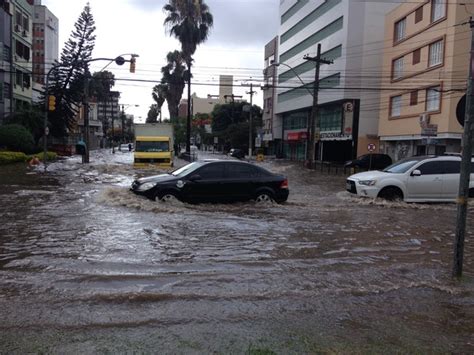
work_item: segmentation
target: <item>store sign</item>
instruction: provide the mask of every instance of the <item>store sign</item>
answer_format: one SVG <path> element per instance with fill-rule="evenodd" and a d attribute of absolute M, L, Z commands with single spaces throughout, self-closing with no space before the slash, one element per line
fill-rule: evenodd
<path fill-rule="evenodd" d="M 272 133 L 266 133 L 268 134 L 264 134 L 263 137 L 263 141 L 271 141 L 273 140 L 273 136 Z"/>
<path fill-rule="evenodd" d="M 427 124 L 426 127 L 422 127 L 421 132 L 421 136 L 437 136 L 438 130 L 438 125 L 436 124 Z"/>
<path fill-rule="evenodd" d="M 289 132 L 287 135 L 287 140 L 289 141 L 293 141 L 306 140 L 307 138 L 307 132 Z"/>
<path fill-rule="evenodd" d="M 352 135 L 339 132 L 329 132 L 327 133 L 323 132 L 320 134 L 320 138 L 323 139 L 352 139 Z"/>
<path fill-rule="evenodd" d="M 354 106 L 353 100 L 348 102 L 343 103 L 343 116 L 344 120 L 343 131 L 344 134 L 350 135 L 352 134 L 353 126 Z"/>

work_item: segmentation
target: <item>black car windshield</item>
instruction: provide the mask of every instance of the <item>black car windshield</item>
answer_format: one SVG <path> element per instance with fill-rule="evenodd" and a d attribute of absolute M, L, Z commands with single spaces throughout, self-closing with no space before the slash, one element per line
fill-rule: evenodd
<path fill-rule="evenodd" d="M 384 172 L 400 174 L 401 174 L 406 172 L 416 164 L 420 162 L 420 160 L 418 159 L 406 159 L 395 163 L 389 166 L 382 171 Z"/>
<path fill-rule="evenodd" d="M 194 171 L 200 167 L 205 163 L 202 162 L 193 162 L 191 163 L 186 165 L 170 173 L 172 174 L 172 175 L 181 177 L 184 176 L 185 176 Z"/>

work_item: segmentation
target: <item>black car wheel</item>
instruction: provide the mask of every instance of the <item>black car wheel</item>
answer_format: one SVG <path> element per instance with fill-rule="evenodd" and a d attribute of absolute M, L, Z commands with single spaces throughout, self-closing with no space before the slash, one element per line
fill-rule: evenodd
<path fill-rule="evenodd" d="M 167 202 L 172 201 L 178 199 L 178 197 L 176 193 L 172 191 L 167 191 L 159 193 L 156 197 L 156 199 L 163 202 Z"/>
<path fill-rule="evenodd" d="M 403 194 L 401 190 L 399 188 L 395 187 L 386 187 L 379 193 L 378 197 L 385 199 L 389 201 L 394 201 L 403 200 Z"/>
<path fill-rule="evenodd" d="M 272 192 L 265 190 L 266 191 L 261 191 L 256 194 L 255 201 L 257 203 L 270 203 L 274 201 L 274 197 Z"/>

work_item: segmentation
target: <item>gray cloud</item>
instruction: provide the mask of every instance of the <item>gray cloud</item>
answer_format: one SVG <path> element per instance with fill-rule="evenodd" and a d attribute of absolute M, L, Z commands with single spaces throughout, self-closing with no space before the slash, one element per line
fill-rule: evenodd
<path fill-rule="evenodd" d="M 264 45 L 276 35 L 278 30 L 279 16 L 279 0 L 242 0 L 238 1 L 222 0 L 207 0 L 208 5 L 214 18 L 214 26 L 210 34 L 208 44 L 213 45 L 247 46 Z M 148 11 L 162 9 L 166 1 L 162 0 L 158 1 L 154 0 L 129 0 L 130 4 L 143 11 Z"/>

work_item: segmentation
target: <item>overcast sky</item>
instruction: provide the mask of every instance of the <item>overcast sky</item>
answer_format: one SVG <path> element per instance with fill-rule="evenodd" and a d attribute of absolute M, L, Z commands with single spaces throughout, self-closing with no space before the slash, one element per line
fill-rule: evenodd
<path fill-rule="evenodd" d="M 208 41 L 199 46 L 194 56 L 195 60 L 193 74 L 196 85 L 192 85 L 192 91 L 205 98 L 209 94 L 218 94 L 218 79 L 220 74 L 234 75 L 234 94 L 248 96 L 244 93 L 249 89 L 241 87 L 241 83 L 249 82 L 251 77 L 258 82 L 262 78 L 264 47 L 278 32 L 278 24 L 279 0 L 206 0 L 214 17 L 214 24 Z M 166 63 L 165 58 L 168 52 L 180 48 L 179 42 L 166 34 L 163 24 L 165 14 L 162 10 L 166 0 L 89 0 L 96 27 L 96 41 L 93 57 L 108 57 L 112 58 L 125 53 L 137 53 L 136 74 L 128 73 L 128 62 L 122 67 L 112 64 L 106 68 L 115 74 L 116 79 L 123 78 L 154 80 L 159 81 L 161 77 L 160 68 Z M 130 105 L 125 111 L 144 121 L 152 101 L 151 92 L 155 83 L 117 81 L 114 90 L 121 91 L 121 104 Z M 59 19 L 59 31 L 60 51 L 70 35 L 74 24 L 88 1 L 42 0 L 42 4 L 48 7 Z M 101 70 L 108 62 L 97 62 L 90 66 L 92 72 Z M 257 90 L 258 94 L 254 98 L 254 102 L 261 106 L 263 101 L 261 90 Z M 168 117 L 167 104 L 163 105 L 164 117 Z M 185 90 L 182 98 L 187 98 Z"/>

